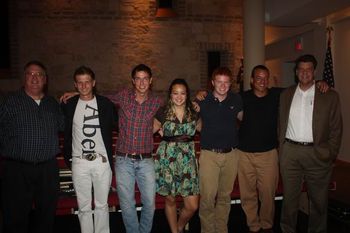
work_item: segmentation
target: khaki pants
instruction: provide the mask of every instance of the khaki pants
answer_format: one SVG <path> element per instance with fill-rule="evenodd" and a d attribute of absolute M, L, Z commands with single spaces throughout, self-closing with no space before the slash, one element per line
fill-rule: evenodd
<path fill-rule="evenodd" d="M 246 215 L 248 228 L 249 227 L 250 231 L 257 231 L 261 229 L 268 229 L 273 227 L 275 206 L 274 199 L 279 177 L 278 158 L 277 150 L 274 149 L 266 152 L 254 153 L 245 152 L 238 150 L 239 160 L 238 173 L 240 192 L 242 207 Z M 259 200 L 260 202 L 260 210 L 259 207 Z"/>
<path fill-rule="evenodd" d="M 199 160 L 200 191 L 200 203 L 199 214 L 201 222 L 201 233 L 226 233 L 229 214 L 230 210 L 231 194 L 237 174 L 238 158 L 236 150 L 233 150 L 229 153 L 222 154 L 204 150 L 202 150 Z"/>

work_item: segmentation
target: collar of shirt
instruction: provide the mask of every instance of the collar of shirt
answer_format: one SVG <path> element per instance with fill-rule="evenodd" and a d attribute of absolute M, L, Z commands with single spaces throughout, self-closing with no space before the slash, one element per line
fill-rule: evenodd
<path fill-rule="evenodd" d="M 311 87 L 304 91 L 301 89 L 299 85 L 297 85 L 297 90 L 296 88 L 297 93 L 305 97 L 313 95 L 315 91 L 315 83 L 313 83 L 313 85 Z"/>
<path fill-rule="evenodd" d="M 20 94 L 24 96 L 33 100 L 34 102 L 35 100 L 25 92 L 24 88 L 23 87 L 20 91 Z M 47 95 L 44 93 L 43 97 L 40 99 L 42 101 L 46 99 L 47 99 Z"/>
<path fill-rule="evenodd" d="M 220 102 L 218 99 L 218 98 L 215 97 L 213 92 L 209 92 L 207 98 L 208 96 L 209 100 L 211 100 L 215 101 Z M 221 103 L 222 103 L 230 99 L 231 97 L 232 99 L 233 93 L 232 91 L 228 91 L 226 98 L 222 100 Z"/>
<path fill-rule="evenodd" d="M 150 98 L 151 94 L 152 94 L 150 90 L 149 90 L 145 96 L 144 100 L 141 104 L 145 102 Z M 136 91 L 134 88 L 131 92 L 135 101 L 138 102 L 137 99 Z"/>

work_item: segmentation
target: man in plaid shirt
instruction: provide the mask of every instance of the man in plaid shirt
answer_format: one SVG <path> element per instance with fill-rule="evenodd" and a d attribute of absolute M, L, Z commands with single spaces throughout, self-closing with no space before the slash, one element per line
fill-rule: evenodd
<path fill-rule="evenodd" d="M 146 233 L 151 232 L 155 207 L 155 178 L 154 163 L 152 158 L 153 144 L 153 117 L 162 103 L 161 99 L 155 96 L 151 93 L 150 88 L 152 81 L 152 73 L 150 68 L 144 64 L 140 64 L 133 69 L 131 74 L 133 86 L 133 89 L 126 89 L 119 92 L 113 96 L 109 96 L 112 101 L 118 105 L 119 123 L 119 134 L 117 143 L 116 164 L 117 190 L 124 223 L 127 233 Z M 140 222 L 139 223 L 135 205 L 135 180 L 141 193 L 141 198 L 142 206 Z"/>

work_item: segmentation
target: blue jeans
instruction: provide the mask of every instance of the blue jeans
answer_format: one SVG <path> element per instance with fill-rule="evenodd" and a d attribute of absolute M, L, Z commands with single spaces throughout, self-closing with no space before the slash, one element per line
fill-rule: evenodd
<path fill-rule="evenodd" d="M 116 156 L 116 171 L 117 189 L 123 220 L 127 233 L 147 233 L 151 232 L 155 207 L 155 176 L 154 163 L 152 158 L 140 160 L 133 160 L 126 157 Z M 139 223 L 135 203 L 135 181 L 136 181 L 141 194 L 141 198 L 142 206 L 140 222 Z"/>

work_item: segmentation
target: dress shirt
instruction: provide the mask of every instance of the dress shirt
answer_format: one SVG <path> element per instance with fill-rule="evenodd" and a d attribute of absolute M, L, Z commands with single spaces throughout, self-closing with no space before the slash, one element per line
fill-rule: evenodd
<path fill-rule="evenodd" d="M 27 162 L 37 163 L 53 159 L 60 151 L 59 147 L 58 132 L 64 129 L 64 119 L 57 101 L 52 97 L 44 95 L 39 104 L 29 96 L 28 96 L 23 89 L 9 96 L 0 107 L 0 129 L 2 132 L 2 154 L 5 158 Z"/>
<path fill-rule="evenodd" d="M 291 104 L 288 122 L 288 125 L 286 133 L 286 138 L 299 142 L 313 142 L 313 136 L 312 125 L 313 113 L 315 90 L 315 83 L 310 88 L 305 91 L 300 89 L 299 84 L 297 87 Z"/>

